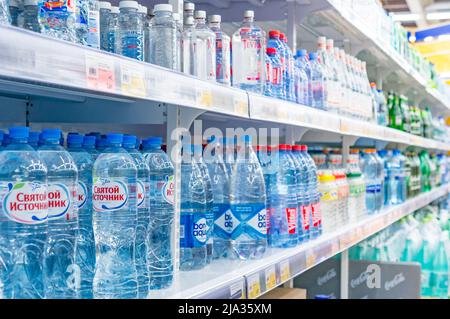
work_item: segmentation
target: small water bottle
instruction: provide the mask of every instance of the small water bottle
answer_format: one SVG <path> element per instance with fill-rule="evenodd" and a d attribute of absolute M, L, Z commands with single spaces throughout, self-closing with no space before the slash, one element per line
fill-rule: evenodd
<path fill-rule="evenodd" d="M 231 39 L 226 33 L 221 30 L 221 15 L 213 15 L 209 17 L 209 27 L 216 35 L 216 78 L 217 82 L 227 85 L 231 85 Z"/>
<path fill-rule="evenodd" d="M 120 53 L 124 56 L 142 61 L 144 61 L 144 32 L 142 20 L 139 14 L 139 4 L 135 1 L 124 0 L 126 1 L 120 1 L 119 5 L 120 11 L 119 19 L 120 41 Z"/>
<path fill-rule="evenodd" d="M 153 9 L 155 16 L 152 20 L 152 27 L 150 33 L 150 45 L 149 62 L 153 64 L 168 68 L 174 70 L 178 70 L 177 61 L 177 27 L 172 14 L 173 10 L 172 5 L 166 4 L 157 4 Z"/>

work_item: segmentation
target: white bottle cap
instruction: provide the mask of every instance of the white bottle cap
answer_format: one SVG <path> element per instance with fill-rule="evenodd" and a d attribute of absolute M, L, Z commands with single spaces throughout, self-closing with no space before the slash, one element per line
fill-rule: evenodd
<path fill-rule="evenodd" d="M 220 23 L 221 21 L 221 15 L 212 15 L 210 16 L 209 17 L 209 22 L 212 23 Z"/>
<path fill-rule="evenodd" d="M 138 12 L 140 13 L 144 13 L 146 16 L 148 12 L 148 10 L 146 6 L 139 5 L 139 7 Z"/>
<path fill-rule="evenodd" d="M 172 16 L 173 16 L 173 20 L 176 21 L 180 21 L 180 14 L 178 13 L 173 13 Z"/>
<path fill-rule="evenodd" d="M 119 14 L 120 12 L 119 7 L 115 6 L 112 6 L 111 9 L 111 13 L 115 14 Z"/>
<path fill-rule="evenodd" d="M 194 18 L 191 16 L 190 16 L 186 18 L 185 25 L 188 26 L 193 26 L 195 23 Z"/>
<path fill-rule="evenodd" d="M 196 10 L 194 15 L 196 19 L 206 19 L 206 11 L 200 10 L 197 11 Z"/>
<path fill-rule="evenodd" d="M 334 40 L 332 39 L 327 39 L 326 43 L 327 47 L 331 49 L 332 48 L 334 48 Z"/>
<path fill-rule="evenodd" d="M 184 2 L 184 11 L 194 11 L 195 9 L 195 4 L 190 2 L 186 2 L 185 4 Z"/>
<path fill-rule="evenodd" d="M 24 0 L 24 6 L 36 6 L 38 5 L 38 1 L 36 0 Z"/>
<path fill-rule="evenodd" d="M 320 36 L 322 37 L 318 37 L 318 42 L 316 42 L 320 45 L 321 45 L 325 46 L 326 42 L 326 37 Z"/>
<path fill-rule="evenodd" d="M 100 1 L 99 4 L 99 8 L 101 9 L 105 9 L 110 10 L 111 8 L 111 3 L 106 1 Z"/>
<path fill-rule="evenodd" d="M 139 5 L 137 1 L 128 0 L 124 0 L 119 2 L 119 7 L 122 8 L 133 8 L 137 10 L 139 9 Z"/>
<path fill-rule="evenodd" d="M 254 11 L 252 10 L 246 10 L 244 13 L 244 18 L 254 18 Z"/>
<path fill-rule="evenodd" d="M 168 4 L 156 4 L 154 7 L 154 12 L 157 13 L 155 12 L 165 11 L 172 12 L 173 10 L 173 9 L 172 5 Z"/>

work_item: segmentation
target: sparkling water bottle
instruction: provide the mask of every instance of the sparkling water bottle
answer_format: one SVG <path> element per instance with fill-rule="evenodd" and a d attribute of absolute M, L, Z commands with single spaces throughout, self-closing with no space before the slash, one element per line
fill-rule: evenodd
<path fill-rule="evenodd" d="M 135 248 L 135 259 L 138 283 L 138 298 L 146 298 L 149 290 L 149 279 L 147 253 L 148 249 L 147 246 L 148 226 L 150 222 L 150 201 L 149 197 L 150 191 L 150 175 L 148 163 L 136 148 L 136 136 L 125 135 L 123 139 L 123 147 L 130 155 L 134 160 L 137 170 L 136 193 L 137 215 L 136 237 Z"/>
<path fill-rule="evenodd" d="M 78 222 L 77 190 L 78 182 L 78 170 L 72 157 L 60 144 L 61 131 L 57 129 L 47 129 L 42 132 L 43 145 L 39 147 L 38 154 L 47 167 L 48 187 L 47 191 L 48 203 L 48 236 L 46 244 L 45 265 L 45 290 L 46 298 L 53 299 L 61 299 L 77 298 L 81 283 L 80 268 L 76 263 L 76 244 L 79 229 Z"/>
<path fill-rule="evenodd" d="M 221 30 L 221 15 L 213 15 L 209 17 L 209 28 L 215 33 L 216 37 L 216 45 L 215 43 L 216 51 L 216 78 L 217 82 L 227 85 L 231 85 L 231 55 L 230 57 L 231 42 L 230 38 L 226 33 Z"/>
<path fill-rule="evenodd" d="M 25 0 L 24 3 L 24 10 L 22 13 L 23 23 L 22 27 L 25 29 L 33 31 L 39 33 L 41 32 L 39 23 L 38 18 L 38 1 L 36 0 Z"/>
<path fill-rule="evenodd" d="M 109 14 L 107 22 L 106 39 L 106 51 L 113 53 L 121 53 L 119 38 L 120 40 L 120 27 L 119 20 L 120 8 L 113 6 Z"/>
<path fill-rule="evenodd" d="M 76 29 L 76 2 L 69 0 L 63 0 L 56 2 L 52 0 L 39 0 L 39 20 L 41 27 L 41 32 L 46 35 L 56 38 L 72 42 L 77 42 Z"/>
<path fill-rule="evenodd" d="M 154 137 L 143 140 L 143 154 L 150 170 L 150 221 L 147 242 L 147 255 L 149 267 L 150 283 L 150 289 L 159 289 L 166 288 L 171 285 L 173 278 L 172 246 L 174 211 L 174 197 L 175 193 L 174 170 L 173 165 L 168 156 L 161 148 L 162 142 L 162 138 L 158 137 Z"/>
<path fill-rule="evenodd" d="M 45 298 L 43 270 L 45 245 L 47 237 L 47 210 L 48 206 L 47 197 L 47 169 L 31 146 L 27 144 L 29 128 L 25 127 L 16 127 L 10 129 L 11 144 L 0 152 L 0 198 L 2 202 L 0 209 L 0 272 L 0 297 L 4 299 L 26 299 Z"/>
<path fill-rule="evenodd" d="M 264 56 L 266 48 L 265 32 L 254 23 L 254 11 L 249 10 L 244 12 L 244 19 L 240 28 L 233 34 L 232 41 L 232 48 L 233 52 L 232 57 L 232 66 L 233 70 L 232 74 L 233 80 L 233 86 L 249 91 L 262 94 L 265 80 L 264 69 Z"/>
<path fill-rule="evenodd" d="M 237 258 L 242 260 L 251 259 L 257 259 L 262 257 L 266 251 L 267 241 L 266 208 L 266 195 L 263 172 L 251 145 L 251 136 L 243 136 L 237 155 L 237 159 L 231 175 L 230 184 L 230 202 L 232 218 L 231 251 L 231 258 Z"/>
<path fill-rule="evenodd" d="M 92 288 L 95 266 L 95 244 L 92 221 L 92 170 L 94 162 L 91 155 L 82 148 L 83 139 L 83 135 L 72 134 L 68 136 L 67 140 L 68 150 L 74 161 L 77 166 L 78 172 L 78 180 L 76 197 L 75 199 L 78 210 L 79 231 L 77 240 L 76 263 L 80 267 L 81 279 L 79 297 L 85 299 L 93 299 Z"/>
<path fill-rule="evenodd" d="M 174 70 L 178 70 L 177 61 L 177 54 L 178 50 L 177 45 L 177 26 L 172 14 L 173 10 L 171 5 L 167 4 L 157 4 L 153 9 L 155 16 L 152 20 L 152 26 L 150 32 L 150 49 L 148 62 Z"/>
<path fill-rule="evenodd" d="M 93 174 L 93 216 L 94 232 L 97 254 L 93 288 L 94 298 L 109 299 L 129 299 L 137 297 L 137 275 L 135 263 L 135 245 L 137 218 L 136 191 L 137 169 L 133 159 L 126 150 L 122 148 L 123 134 L 107 134 L 107 140 L 108 146 L 94 163 Z"/>
<path fill-rule="evenodd" d="M 108 42 L 109 22 L 109 16 L 111 12 L 111 7 L 112 9 L 111 3 L 106 1 L 100 1 L 99 4 L 99 8 L 100 30 L 100 49 L 105 51 L 109 51 L 108 48 Z M 117 14 L 117 18 L 118 20 L 118 16 Z"/>
<path fill-rule="evenodd" d="M 142 61 L 144 61 L 144 32 L 142 20 L 138 12 L 139 6 L 136 1 L 125 0 L 119 2 L 120 13 L 119 17 L 120 53 L 124 56 Z"/>

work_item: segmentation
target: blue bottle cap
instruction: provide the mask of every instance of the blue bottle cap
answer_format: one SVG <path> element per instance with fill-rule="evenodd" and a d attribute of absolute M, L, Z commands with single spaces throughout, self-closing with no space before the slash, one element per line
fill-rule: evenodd
<path fill-rule="evenodd" d="M 31 143 L 38 142 L 39 140 L 40 135 L 41 133 L 37 131 L 32 131 L 30 132 L 29 133 L 29 142 Z"/>
<path fill-rule="evenodd" d="M 107 140 L 108 144 L 122 144 L 124 135 L 120 133 L 109 133 L 111 134 L 107 134 Z"/>
<path fill-rule="evenodd" d="M 160 147 L 162 144 L 162 137 L 149 137 L 143 141 L 143 145 L 146 146 L 156 146 Z"/>
<path fill-rule="evenodd" d="M 9 129 L 9 137 L 12 138 L 18 139 L 27 138 L 29 137 L 29 128 L 27 127 L 23 127 L 19 126 L 17 127 L 13 127 Z"/>
<path fill-rule="evenodd" d="M 297 56 L 302 57 L 304 57 L 308 56 L 308 53 L 306 49 L 302 49 L 297 51 Z"/>
<path fill-rule="evenodd" d="M 317 53 L 313 52 L 310 52 L 309 55 L 309 59 L 312 60 L 316 60 L 317 58 Z"/>
<path fill-rule="evenodd" d="M 85 136 L 83 141 L 83 145 L 86 146 L 95 146 L 97 137 L 95 136 L 91 135 L 93 136 Z"/>
<path fill-rule="evenodd" d="M 75 134 L 70 134 L 70 132 L 67 138 L 67 143 L 70 145 L 77 145 L 81 146 L 83 143 L 84 138 L 83 135 Z"/>
<path fill-rule="evenodd" d="M 61 136 L 61 130 L 59 129 L 44 129 L 41 134 L 42 140 L 53 141 L 58 141 L 59 143 Z"/>
<path fill-rule="evenodd" d="M 393 150 L 393 155 L 399 155 L 400 154 L 400 150 L 396 149 Z"/>
<path fill-rule="evenodd" d="M 124 135 L 123 138 L 123 146 L 129 148 L 135 148 L 136 146 L 136 136 L 130 135 Z"/>

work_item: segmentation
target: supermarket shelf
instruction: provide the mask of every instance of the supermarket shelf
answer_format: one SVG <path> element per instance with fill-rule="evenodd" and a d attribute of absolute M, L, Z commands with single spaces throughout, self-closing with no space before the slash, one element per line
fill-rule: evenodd
<path fill-rule="evenodd" d="M 235 261 L 223 260 L 215 261 L 205 269 L 189 272 L 181 272 L 176 275 L 173 286 L 165 290 L 151 292 L 148 298 L 180 298 L 184 299 L 197 298 L 255 298 L 302 273 L 312 267 L 332 257 L 385 228 L 416 210 L 447 194 L 450 190 L 450 185 L 445 185 L 425 193 L 398 206 L 390 207 L 378 214 L 370 216 L 354 224 L 346 226 L 336 232 L 322 236 L 317 239 L 294 248 L 284 249 L 269 249 L 264 259 L 252 261 Z"/>

